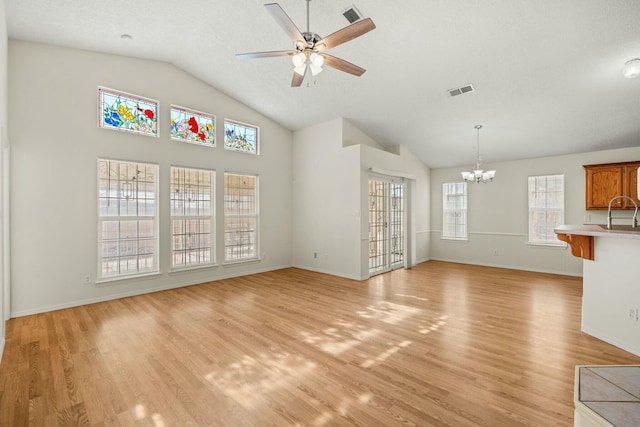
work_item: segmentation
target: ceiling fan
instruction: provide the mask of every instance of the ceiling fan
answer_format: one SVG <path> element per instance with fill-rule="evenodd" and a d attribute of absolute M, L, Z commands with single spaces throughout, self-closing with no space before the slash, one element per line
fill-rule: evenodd
<path fill-rule="evenodd" d="M 300 87 L 308 68 L 314 76 L 322 71 L 322 66 L 325 65 L 356 76 L 361 76 L 366 70 L 354 64 L 326 53 L 325 51 L 354 39 L 376 28 L 371 18 L 362 19 L 323 38 L 309 30 L 309 4 L 310 0 L 306 0 L 307 4 L 307 31 L 301 32 L 281 7 L 276 3 L 264 4 L 267 11 L 285 31 L 295 44 L 294 50 L 260 52 L 239 54 L 235 56 L 240 59 L 252 59 L 285 56 L 291 56 L 294 67 L 294 71 L 291 86 Z"/>

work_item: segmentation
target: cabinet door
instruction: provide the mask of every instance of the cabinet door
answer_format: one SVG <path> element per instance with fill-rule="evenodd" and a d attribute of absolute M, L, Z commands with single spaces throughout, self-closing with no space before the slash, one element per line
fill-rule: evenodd
<path fill-rule="evenodd" d="M 624 166 L 590 166 L 585 168 L 586 174 L 586 209 L 607 209 L 611 198 L 624 194 L 623 182 Z M 615 201 L 612 207 L 619 209 L 623 207 L 623 201 L 620 199 Z"/>
<path fill-rule="evenodd" d="M 638 176 L 638 168 L 640 165 L 640 163 L 636 164 L 625 166 L 624 181 L 624 194 L 632 197 L 640 206 L 640 201 L 638 197 L 638 184 L 637 180 Z M 635 209 L 635 206 L 629 200 L 624 200 L 624 207 L 628 209 Z"/>

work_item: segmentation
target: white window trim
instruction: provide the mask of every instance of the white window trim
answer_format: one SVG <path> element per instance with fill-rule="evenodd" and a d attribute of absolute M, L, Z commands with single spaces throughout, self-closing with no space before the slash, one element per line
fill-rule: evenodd
<path fill-rule="evenodd" d="M 260 251 L 260 187 L 260 176 L 256 174 L 232 171 L 224 171 L 222 180 L 223 192 L 222 196 L 223 202 L 222 214 L 223 230 L 222 244 L 224 252 L 222 256 L 223 262 L 221 263 L 225 266 L 250 262 L 261 261 L 262 259 Z M 255 177 L 255 187 L 256 209 L 255 215 L 245 215 L 237 216 L 237 218 L 255 218 L 255 256 L 248 258 L 228 260 L 226 258 L 226 216 L 224 210 L 225 197 L 224 178 L 226 174 L 242 175 Z"/>
<path fill-rule="evenodd" d="M 565 175 L 561 173 L 557 174 L 533 175 L 527 177 L 527 204 L 528 209 L 527 216 L 528 214 L 527 229 L 527 245 L 533 246 L 567 248 L 567 243 L 559 240 L 554 241 L 538 240 L 532 240 L 531 231 L 531 215 L 532 211 L 530 197 L 530 178 L 551 177 L 562 177 L 563 183 L 563 193 L 562 208 L 545 209 L 545 211 L 561 211 L 561 224 L 564 223 L 565 211 L 565 194 L 564 187 L 565 189 L 564 181 Z"/>
<path fill-rule="evenodd" d="M 210 216 L 206 217 L 202 216 L 176 216 L 170 215 L 170 230 L 169 234 L 172 240 L 173 238 L 173 221 L 176 220 L 193 219 L 206 218 L 210 220 L 210 243 L 211 247 L 210 262 L 206 263 L 202 263 L 176 267 L 173 263 L 173 249 L 170 250 L 171 254 L 171 266 L 170 271 L 172 272 L 192 270 L 213 267 L 217 266 L 216 253 L 216 238 L 215 240 L 216 212 L 215 188 L 216 182 L 216 171 L 212 169 L 196 168 L 187 167 L 175 165 L 170 165 L 170 176 L 172 168 L 176 168 L 187 169 L 197 171 L 204 171 L 212 173 L 211 192 L 211 201 Z M 171 184 L 170 182 L 169 187 L 171 192 Z M 169 196 L 170 202 L 171 204 L 171 196 Z"/>
<path fill-rule="evenodd" d="M 468 183 L 461 181 L 455 182 L 444 182 L 442 187 L 443 191 L 442 196 L 442 225 L 441 240 L 460 241 L 469 241 L 469 233 L 468 214 Z M 466 206 L 467 206 L 464 210 L 467 218 L 465 226 L 465 236 L 453 236 L 445 235 L 446 223 L 446 212 L 451 211 L 458 211 L 461 209 L 445 209 L 445 197 L 444 186 L 448 184 L 464 184 L 465 188 Z"/>
<path fill-rule="evenodd" d="M 261 144 L 260 141 L 260 127 L 255 125 L 228 118 L 224 118 L 223 123 L 223 139 L 222 144 L 225 150 L 238 153 L 253 155 L 260 155 Z M 256 148 L 256 152 L 250 152 L 231 149 L 226 146 L 226 123 L 230 123 L 241 126 L 256 129 L 256 142 L 255 140 Z"/>
<path fill-rule="evenodd" d="M 159 262 L 160 257 L 159 238 L 159 218 L 158 213 L 159 209 L 159 180 L 160 178 L 159 165 L 155 163 L 142 162 L 131 160 L 126 160 L 106 158 L 98 158 L 96 165 L 101 161 L 144 164 L 154 166 L 155 170 L 154 195 L 155 193 L 155 215 L 151 216 L 106 216 L 102 217 L 100 214 L 100 197 L 99 170 L 96 170 L 96 192 L 97 214 L 97 265 L 96 284 L 100 284 L 157 275 L 161 274 Z M 150 219 L 154 220 L 154 234 L 153 257 L 154 269 L 150 271 L 146 271 L 137 273 L 123 274 L 112 276 L 102 276 L 102 223 L 106 221 L 147 220 Z"/>

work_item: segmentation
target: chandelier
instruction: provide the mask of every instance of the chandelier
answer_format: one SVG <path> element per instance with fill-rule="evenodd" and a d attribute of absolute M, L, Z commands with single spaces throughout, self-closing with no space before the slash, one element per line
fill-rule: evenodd
<path fill-rule="evenodd" d="M 482 182 L 484 183 L 492 181 L 495 176 L 496 172 L 495 170 L 483 171 L 485 170 L 480 169 L 481 160 L 480 156 L 479 139 L 479 135 L 482 125 L 476 125 L 475 128 L 477 131 L 477 156 L 476 169 L 471 172 L 461 172 L 462 178 L 467 182 L 475 182 L 479 183 Z"/>

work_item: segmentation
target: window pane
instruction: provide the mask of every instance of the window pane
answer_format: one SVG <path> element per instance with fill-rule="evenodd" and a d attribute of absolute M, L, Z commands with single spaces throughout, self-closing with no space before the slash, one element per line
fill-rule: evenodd
<path fill-rule="evenodd" d="M 98 122 L 100 127 L 125 131 L 152 136 L 158 136 L 157 116 L 158 108 L 158 102 L 153 100 L 144 98 L 105 88 L 98 88 L 99 115 Z"/>
<path fill-rule="evenodd" d="M 534 176 L 528 178 L 529 204 L 529 235 L 528 239 L 530 243 L 552 244 L 557 245 L 564 245 L 564 243 L 558 240 L 556 234 L 552 231 L 564 222 L 564 175 L 551 175 L 549 176 Z"/>
<path fill-rule="evenodd" d="M 211 114 L 196 111 L 173 105 L 171 105 L 171 113 L 170 130 L 171 138 L 175 140 L 213 147 L 215 146 L 215 116 Z"/>
<path fill-rule="evenodd" d="M 258 217 L 257 182 L 257 176 L 225 173 L 224 191 L 225 239 L 225 261 L 234 261 L 248 259 L 254 259 L 258 257 L 258 233 L 257 229 Z"/>
<path fill-rule="evenodd" d="M 99 276 L 104 278 L 158 271 L 156 259 L 158 250 L 157 239 L 157 224 L 155 208 L 156 186 L 155 178 L 157 166 L 153 165 L 99 159 L 98 164 L 98 182 L 100 242 L 100 263 L 102 267 Z"/>
<path fill-rule="evenodd" d="M 205 170 L 200 170 L 176 167 L 171 167 L 171 195 L 170 199 L 172 218 L 172 266 L 181 268 L 213 263 L 211 240 L 213 242 L 211 224 L 214 220 L 212 205 L 213 195 L 212 195 L 214 172 Z"/>
<path fill-rule="evenodd" d="M 467 182 L 459 182 L 457 183 L 443 183 L 443 225 L 442 238 L 457 239 L 467 239 Z"/>
<path fill-rule="evenodd" d="M 254 126 L 233 121 L 225 120 L 224 124 L 225 132 L 225 148 L 227 149 L 244 152 L 246 153 L 257 154 L 258 144 L 258 128 Z"/>

